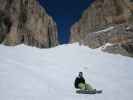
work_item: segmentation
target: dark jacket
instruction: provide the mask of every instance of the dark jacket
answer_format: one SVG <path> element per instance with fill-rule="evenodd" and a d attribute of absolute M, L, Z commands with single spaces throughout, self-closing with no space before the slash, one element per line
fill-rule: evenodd
<path fill-rule="evenodd" d="M 81 83 L 85 84 L 85 79 L 82 77 L 77 77 L 75 80 L 75 84 L 74 82 L 75 88 L 80 88 L 77 86 Z"/>

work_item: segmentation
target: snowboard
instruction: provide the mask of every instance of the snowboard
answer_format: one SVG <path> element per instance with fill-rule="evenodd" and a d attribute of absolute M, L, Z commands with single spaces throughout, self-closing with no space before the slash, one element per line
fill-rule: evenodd
<path fill-rule="evenodd" d="M 98 94 L 102 93 L 102 90 L 89 91 L 87 90 L 76 90 L 76 93 L 79 94 Z"/>

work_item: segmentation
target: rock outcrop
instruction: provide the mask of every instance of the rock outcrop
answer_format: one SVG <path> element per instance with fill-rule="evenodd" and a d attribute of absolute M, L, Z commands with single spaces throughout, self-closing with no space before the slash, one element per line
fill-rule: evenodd
<path fill-rule="evenodd" d="M 40 6 L 39 2 L 36 0 L 0 0 L 0 42 L 6 45 L 13 46 L 23 43 L 28 45 L 35 46 L 41 48 L 46 48 L 58 45 L 57 26 L 55 22 L 53 20 L 46 12 L 44 8 Z"/>
<path fill-rule="evenodd" d="M 80 20 L 73 25 L 71 29 L 71 33 L 70 42 L 77 42 L 77 41 L 83 44 L 87 45 L 92 48 L 97 48 L 102 46 L 106 44 L 107 43 L 113 43 L 115 46 L 116 48 L 116 45 L 120 46 L 128 52 L 131 53 L 133 53 L 132 49 L 133 47 L 133 7 L 133 1 L 131 0 L 95 0 L 93 4 L 84 12 Z"/>

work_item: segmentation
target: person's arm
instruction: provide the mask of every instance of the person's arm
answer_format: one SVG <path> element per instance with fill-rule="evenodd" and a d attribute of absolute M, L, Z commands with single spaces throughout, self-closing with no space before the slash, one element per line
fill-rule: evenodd
<path fill-rule="evenodd" d="M 76 78 L 74 84 L 76 89 L 77 87 L 78 89 L 78 78 Z"/>
<path fill-rule="evenodd" d="M 83 83 L 86 83 L 84 77 L 83 77 L 82 81 L 83 79 Z"/>

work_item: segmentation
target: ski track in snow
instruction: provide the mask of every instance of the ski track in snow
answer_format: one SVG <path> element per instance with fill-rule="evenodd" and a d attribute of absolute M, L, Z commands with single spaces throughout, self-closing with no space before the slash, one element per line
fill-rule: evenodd
<path fill-rule="evenodd" d="M 132 68 L 133 62 L 133 58 L 125 57 L 120 55 L 116 55 L 104 53 L 99 49 L 93 50 L 87 47 L 78 45 L 78 43 L 74 44 L 64 45 L 49 49 L 40 49 L 23 45 L 18 46 L 14 47 L 7 47 L 0 44 L 0 100 L 57 100 L 132 100 L 133 96 L 133 66 Z M 103 94 L 89 95 L 80 95 L 75 93 L 75 89 L 73 86 L 73 82 L 79 71 L 84 71 L 84 76 L 87 82 L 91 84 L 94 88 L 103 90 Z"/>

